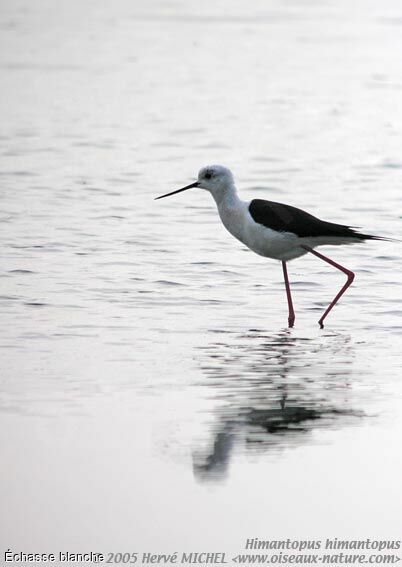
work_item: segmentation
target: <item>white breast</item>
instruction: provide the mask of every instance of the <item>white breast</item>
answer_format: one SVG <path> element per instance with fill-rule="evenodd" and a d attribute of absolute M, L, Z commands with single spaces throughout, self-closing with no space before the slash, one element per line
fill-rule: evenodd
<path fill-rule="evenodd" d="M 298 246 L 299 242 L 298 237 L 291 233 L 285 232 L 279 233 L 255 222 L 249 212 L 249 202 L 238 200 L 229 204 L 221 203 L 217 206 L 221 220 L 225 227 L 232 235 L 243 243 L 254 252 L 262 256 L 280 260 L 289 260 L 301 256 L 307 252 Z"/>
<path fill-rule="evenodd" d="M 228 231 L 236 238 L 245 244 L 248 245 L 246 241 L 247 223 L 248 203 L 238 199 L 236 203 L 229 203 L 231 204 L 223 203 L 218 206 L 218 211 L 223 224 Z"/>

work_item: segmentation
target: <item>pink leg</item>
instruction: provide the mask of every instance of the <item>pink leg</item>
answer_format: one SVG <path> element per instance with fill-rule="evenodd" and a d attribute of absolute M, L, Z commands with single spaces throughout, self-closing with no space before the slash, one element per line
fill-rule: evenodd
<path fill-rule="evenodd" d="M 294 312 L 292 300 L 290 288 L 288 276 L 286 262 L 282 260 L 282 265 L 285 284 L 288 304 L 288 321 L 289 327 L 293 327 L 295 319 L 295 312 Z"/>
<path fill-rule="evenodd" d="M 319 324 L 322 329 L 324 327 L 323 322 L 326 317 L 340 298 L 352 283 L 354 279 L 355 274 L 351 271 L 325 256 L 319 253 L 311 248 L 307 246 L 301 246 L 305 249 L 319 258 L 323 260 L 336 268 L 340 270 L 347 275 L 347 281 L 342 288 L 335 297 L 328 307 L 319 321 Z"/>

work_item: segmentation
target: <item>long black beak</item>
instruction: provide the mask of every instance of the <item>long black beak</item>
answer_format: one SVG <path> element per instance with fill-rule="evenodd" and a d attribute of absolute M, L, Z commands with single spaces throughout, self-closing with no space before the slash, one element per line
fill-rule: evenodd
<path fill-rule="evenodd" d="M 174 191 L 167 194 L 165 194 L 154 199 L 156 200 L 170 196 L 192 188 L 198 187 L 198 181 L 191 184 L 180 189 Z"/>

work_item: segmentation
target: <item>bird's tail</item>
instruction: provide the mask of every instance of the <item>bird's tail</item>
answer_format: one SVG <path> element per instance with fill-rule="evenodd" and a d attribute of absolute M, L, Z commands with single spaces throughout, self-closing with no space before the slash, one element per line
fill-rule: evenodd
<path fill-rule="evenodd" d="M 354 230 L 354 236 L 358 239 L 362 241 L 369 240 L 376 240 L 383 241 L 396 242 L 400 242 L 400 240 L 398 239 L 380 236 L 376 235 L 372 235 L 356 232 Z"/>

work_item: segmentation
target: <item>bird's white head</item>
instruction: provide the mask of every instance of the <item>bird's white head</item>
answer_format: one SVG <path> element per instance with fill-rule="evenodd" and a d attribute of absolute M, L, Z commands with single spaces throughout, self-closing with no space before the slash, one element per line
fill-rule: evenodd
<path fill-rule="evenodd" d="M 234 179 L 232 173 L 228 168 L 222 165 L 210 165 L 202 168 L 199 172 L 197 181 L 187 186 L 156 198 L 158 199 L 163 198 L 183 191 L 192 188 L 199 188 L 209 191 L 217 202 L 221 200 L 226 194 L 235 192 Z"/>
<path fill-rule="evenodd" d="M 198 174 L 198 187 L 208 191 L 214 196 L 222 194 L 229 190 L 234 186 L 234 181 L 232 173 L 227 167 L 220 165 L 209 165 L 211 166 L 206 166 L 201 169 Z"/>

